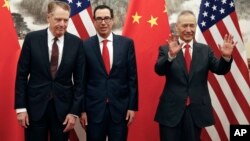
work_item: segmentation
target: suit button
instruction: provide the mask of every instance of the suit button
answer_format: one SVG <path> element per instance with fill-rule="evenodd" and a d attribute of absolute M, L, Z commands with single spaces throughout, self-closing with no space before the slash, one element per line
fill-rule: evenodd
<path fill-rule="evenodd" d="M 109 103 L 110 102 L 108 98 L 106 98 L 105 101 L 107 103 Z"/>

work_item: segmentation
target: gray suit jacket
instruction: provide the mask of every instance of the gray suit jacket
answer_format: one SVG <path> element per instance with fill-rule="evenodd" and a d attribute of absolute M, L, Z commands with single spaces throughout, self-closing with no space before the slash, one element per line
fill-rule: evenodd
<path fill-rule="evenodd" d="M 159 49 L 159 54 L 157 62 L 155 65 L 155 72 L 159 75 L 166 76 L 166 83 L 161 96 L 155 117 L 155 121 L 159 122 L 161 124 L 172 127 L 176 126 L 180 121 L 183 115 L 185 108 L 185 103 L 188 96 L 189 96 L 191 101 L 190 108 L 191 114 L 195 123 L 198 127 L 202 127 L 209 126 L 214 124 L 214 119 L 212 110 L 211 99 L 209 94 L 207 82 L 208 78 L 209 71 L 221 75 L 225 74 L 229 71 L 231 67 L 232 59 L 228 62 L 223 59 L 224 58 L 217 59 L 209 46 L 200 43 L 194 42 L 193 48 L 192 60 L 189 75 L 187 72 L 185 64 L 185 60 L 182 50 L 178 53 L 175 59 L 170 62 L 168 60 L 168 46 L 161 46 Z"/>

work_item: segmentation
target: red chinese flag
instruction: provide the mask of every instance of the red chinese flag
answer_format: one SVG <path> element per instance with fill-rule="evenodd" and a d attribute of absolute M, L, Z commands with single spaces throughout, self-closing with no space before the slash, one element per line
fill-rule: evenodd
<path fill-rule="evenodd" d="M 127 36 L 133 39 L 135 43 L 136 56 L 137 62 L 139 85 L 139 110 L 136 114 L 135 119 L 129 128 L 129 133 L 128 140 L 133 141 L 155 141 L 159 140 L 159 129 L 158 124 L 154 121 L 154 117 L 159 99 L 161 93 L 162 93 L 164 82 L 164 77 L 158 77 L 154 71 L 154 65 L 157 59 L 158 51 L 159 46 L 165 44 L 167 39 L 170 32 L 169 24 L 168 22 L 166 5 L 164 0 L 147 0 L 147 2 L 143 1 L 134 0 L 130 0 L 126 20 L 123 31 L 123 35 Z"/>
<path fill-rule="evenodd" d="M 5 141 L 22 141 L 24 140 L 23 133 L 23 129 L 19 126 L 16 118 L 16 114 L 14 108 L 14 92 L 15 78 L 17 62 L 20 50 L 20 48 L 12 19 L 9 8 L 9 5 L 7 0 L 0 0 L 0 56 L 0 140 Z"/>

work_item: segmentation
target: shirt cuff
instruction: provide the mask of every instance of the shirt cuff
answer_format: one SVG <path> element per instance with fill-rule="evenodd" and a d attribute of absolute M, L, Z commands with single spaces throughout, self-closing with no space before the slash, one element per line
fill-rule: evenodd
<path fill-rule="evenodd" d="M 226 62 L 230 62 L 231 58 L 231 55 L 230 57 L 222 56 L 223 58 Z"/>
<path fill-rule="evenodd" d="M 168 61 L 171 62 L 176 58 L 176 54 L 175 56 L 171 56 L 169 52 L 168 53 Z"/>
<path fill-rule="evenodd" d="M 20 109 L 16 109 L 16 112 L 17 114 L 23 112 L 27 112 L 27 109 L 25 108 L 18 108 Z"/>

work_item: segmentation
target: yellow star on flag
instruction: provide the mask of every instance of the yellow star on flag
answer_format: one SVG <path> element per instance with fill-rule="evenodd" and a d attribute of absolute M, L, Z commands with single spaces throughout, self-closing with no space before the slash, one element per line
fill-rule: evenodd
<path fill-rule="evenodd" d="M 8 0 L 4 0 L 4 5 L 1 7 L 7 7 L 8 11 L 9 10 L 9 6 L 10 8 Z"/>
<path fill-rule="evenodd" d="M 136 11 L 135 15 L 131 16 L 133 17 L 133 23 L 138 23 L 139 25 L 139 21 L 142 16 L 139 16 L 137 12 Z"/>
<path fill-rule="evenodd" d="M 152 15 L 151 18 L 151 19 L 147 22 L 151 24 L 151 29 L 154 25 L 158 25 L 157 22 L 158 17 L 155 17 L 155 19 Z"/>

